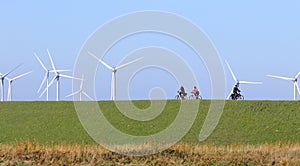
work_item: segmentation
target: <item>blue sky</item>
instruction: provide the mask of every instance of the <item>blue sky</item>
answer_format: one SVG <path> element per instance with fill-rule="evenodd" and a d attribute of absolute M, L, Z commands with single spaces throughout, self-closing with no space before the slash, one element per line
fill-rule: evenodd
<path fill-rule="evenodd" d="M 12 73 L 11 77 L 33 70 L 33 73 L 14 82 L 13 100 L 44 100 L 38 98 L 37 90 L 43 78 L 43 70 L 33 55 L 35 51 L 50 69 L 50 62 L 45 51 L 48 47 L 58 68 L 67 69 L 73 69 L 80 50 L 89 36 L 105 23 L 121 15 L 138 11 L 155 10 L 170 12 L 184 17 L 192 22 L 204 31 L 215 45 L 223 62 L 227 59 L 239 79 L 253 81 L 263 81 L 264 85 L 242 85 L 241 89 L 246 99 L 275 100 L 289 100 L 293 98 L 293 87 L 291 82 L 284 81 L 266 77 L 267 74 L 272 74 L 293 77 L 299 72 L 300 48 L 300 2 L 295 0 L 287 1 L 273 1 L 269 0 L 263 1 L 192 1 L 184 2 L 168 1 L 115 1 L 111 2 L 91 1 L 20 1 L 0 1 L 0 19 L 1 23 L 0 36 L 0 72 L 4 73 L 20 63 L 24 63 L 19 69 Z M 188 62 L 190 66 L 198 75 L 196 76 L 199 81 L 199 87 L 204 98 L 210 98 L 210 86 L 209 77 L 202 62 L 193 62 L 186 53 L 189 51 L 176 46 L 177 41 L 164 36 L 162 40 L 155 40 L 162 37 L 157 34 L 145 34 L 141 36 L 134 37 L 128 42 L 120 41 L 119 47 L 111 50 L 111 55 L 104 56 L 104 60 L 111 65 L 117 65 L 123 57 L 122 52 L 127 52 L 123 49 L 130 48 L 143 47 L 149 45 L 161 45 L 180 53 L 181 58 Z M 135 76 L 130 87 L 132 99 L 144 99 L 148 97 L 148 92 L 152 87 L 159 87 L 164 88 L 167 98 L 174 98 L 178 85 L 172 76 L 161 70 L 150 68 Z M 100 65 L 95 79 L 97 99 L 110 99 L 110 71 Z M 61 99 L 66 100 L 72 99 L 63 97 L 72 92 L 72 81 L 65 79 L 61 79 Z M 224 64 L 227 81 L 227 91 L 229 92 L 234 82 Z M 50 90 L 50 99 L 55 100 L 55 90 L 53 85 Z M 139 45 L 135 41 L 144 41 Z M 187 91 L 193 87 L 186 87 Z M 164 78 L 163 81 L 157 78 Z"/>

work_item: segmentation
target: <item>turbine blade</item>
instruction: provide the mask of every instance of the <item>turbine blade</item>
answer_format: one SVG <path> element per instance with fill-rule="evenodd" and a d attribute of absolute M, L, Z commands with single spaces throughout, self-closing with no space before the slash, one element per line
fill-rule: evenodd
<path fill-rule="evenodd" d="M 68 72 L 72 70 L 67 69 L 65 70 L 49 70 L 49 72 Z"/>
<path fill-rule="evenodd" d="M 140 60 L 144 58 L 142 57 L 139 58 L 132 61 L 121 65 L 116 67 L 116 70 L 120 69 L 127 66 Z"/>
<path fill-rule="evenodd" d="M 298 79 L 300 75 L 300 71 L 295 77 L 295 79 Z"/>
<path fill-rule="evenodd" d="M 226 65 L 227 64 L 228 69 L 229 69 L 232 76 L 235 82 L 237 82 L 238 81 L 232 69 L 227 61 L 225 60 Z"/>
<path fill-rule="evenodd" d="M 83 94 L 88 98 L 91 100 L 95 100 L 93 98 L 89 96 L 86 92 L 82 91 L 82 95 Z"/>
<path fill-rule="evenodd" d="M 74 92 L 64 97 L 68 97 L 73 96 L 81 92 L 81 90 Z"/>
<path fill-rule="evenodd" d="M 53 60 L 50 53 L 48 49 L 47 50 L 47 51 L 49 58 L 51 62 L 52 68 L 54 71 L 55 72 L 57 73 Z"/>
<path fill-rule="evenodd" d="M 48 85 L 47 88 L 49 88 L 54 82 L 57 78 L 58 77 L 54 77 Z"/>
<path fill-rule="evenodd" d="M 43 91 L 39 97 L 43 96 L 43 95 L 52 84 L 53 84 L 57 77 L 54 77 L 51 81 L 48 86 L 47 85 L 44 91 Z"/>
<path fill-rule="evenodd" d="M 82 80 L 81 78 L 77 78 L 75 77 L 62 74 L 59 74 L 60 77 L 69 78 L 71 79 Z"/>
<path fill-rule="evenodd" d="M 45 71 L 49 71 L 48 70 L 40 59 L 37 55 L 38 54 L 34 53 L 35 56 L 38 61 L 42 67 Z"/>
<path fill-rule="evenodd" d="M 22 63 L 20 64 L 8 72 L 2 76 L 2 78 L 5 77 L 12 72 L 22 65 Z"/>
<path fill-rule="evenodd" d="M 93 57 L 98 61 L 104 65 L 104 66 L 110 70 L 111 70 L 114 68 L 110 66 L 96 56 L 92 53 L 88 51 L 88 55 L 89 54 Z"/>
<path fill-rule="evenodd" d="M 39 93 L 43 85 L 46 81 L 48 77 L 48 72 L 46 72 L 45 77 L 43 79 L 43 81 L 42 81 L 38 90 L 38 94 Z"/>
<path fill-rule="evenodd" d="M 12 80 L 11 79 L 7 77 L 4 77 L 4 79 L 6 79 L 8 81 Z"/>
<path fill-rule="evenodd" d="M 229 100 L 232 93 L 232 90 L 228 95 L 226 99 Z"/>
<path fill-rule="evenodd" d="M 240 84 L 264 84 L 261 82 L 255 82 L 243 81 L 239 81 Z"/>
<path fill-rule="evenodd" d="M 230 99 L 231 94 L 233 93 L 233 89 L 235 85 L 231 88 L 231 90 L 227 97 L 227 100 Z"/>
<path fill-rule="evenodd" d="M 295 78 L 291 78 L 279 76 L 272 75 L 268 75 L 266 76 L 280 79 L 284 80 L 293 81 L 295 80 Z"/>
<path fill-rule="evenodd" d="M 15 77 L 10 80 L 15 80 L 27 75 L 33 72 L 31 71 L 26 73 L 25 73 Z"/>

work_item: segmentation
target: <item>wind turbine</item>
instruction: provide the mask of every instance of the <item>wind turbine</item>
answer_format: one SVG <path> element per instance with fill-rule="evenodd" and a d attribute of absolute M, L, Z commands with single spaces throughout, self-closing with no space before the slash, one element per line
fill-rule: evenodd
<path fill-rule="evenodd" d="M 23 64 L 20 64 L 8 72 L 4 74 L 2 74 L 0 73 L 1 88 L 2 93 L 1 100 L 2 101 L 4 101 L 4 79 L 12 72 L 22 65 Z"/>
<path fill-rule="evenodd" d="M 12 85 L 13 81 L 17 80 L 18 79 L 31 73 L 32 71 L 25 73 L 15 77 L 11 79 L 10 79 L 7 77 L 4 78 L 7 79 L 8 83 L 8 96 L 7 101 L 12 101 Z"/>
<path fill-rule="evenodd" d="M 40 59 L 36 54 L 35 52 L 34 54 L 36 58 L 39 62 L 42 67 L 45 71 L 45 75 L 43 81 L 42 81 L 38 90 L 39 93 L 44 83 L 46 82 L 46 87 L 48 87 L 49 83 L 49 76 L 50 70 L 46 68 L 42 61 Z M 46 90 L 46 101 L 48 101 L 49 97 L 48 88 Z"/>
<path fill-rule="evenodd" d="M 93 98 L 88 95 L 83 89 L 83 85 L 84 79 L 82 76 L 81 84 L 80 85 L 80 89 L 79 90 L 68 95 L 65 97 L 75 96 L 73 95 L 79 94 L 80 96 L 80 101 L 82 101 L 82 95 L 84 95 L 91 100 L 93 100 Z"/>
<path fill-rule="evenodd" d="M 232 76 L 235 82 L 234 87 L 235 85 L 239 86 L 239 84 L 262 84 L 262 82 L 255 82 L 245 81 L 241 81 L 238 79 L 237 78 L 234 73 L 232 69 L 227 61 L 225 61 L 226 64 L 229 69 Z M 228 96 L 227 98 L 228 100 L 230 96 L 232 92 L 232 91 L 231 91 Z"/>
<path fill-rule="evenodd" d="M 52 73 L 55 71 L 46 68 L 44 64 L 37 55 L 38 54 L 34 53 L 35 56 L 38 61 L 42 67 L 45 71 L 45 75 L 42 81 L 38 90 L 38 94 L 39 93 L 42 87 L 45 83 L 46 81 L 46 101 L 50 100 L 49 99 L 49 89 L 48 91 L 49 87 L 48 89 L 49 81 L 49 75 L 51 71 Z M 69 71 L 71 70 L 58 70 L 60 72 Z M 48 50 L 47 48 L 47 52 L 49 52 Z"/>
<path fill-rule="evenodd" d="M 100 59 L 90 52 L 87 53 L 89 54 L 93 57 L 98 61 L 101 63 L 107 68 L 112 71 L 111 89 L 111 100 L 116 100 L 116 73 L 118 70 L 127 66 L 142 59 L 144 57 L 141 57 L 132 61 L 121 65 L 116 67 L 109 66 L 109 65 Z"/>
<path fill-rule="evenodd" d="M 60 91 L 60 79 L 61 77 L 80 80 L 82 79 L 78 78 L 62 74 L 59 72 L 66 71 L 70 71 L 68 70 L 57 70 L 55 66 L 52 58 L 50 53 L 48 49 L 47 50 L 47 51 L 49 58 L 51 62 L 52 68 L 54 70 L 49 71 L 51 72 L 53 71 L 55 75 L 53 79 L 51 81 L 47 86 L 45 90 L 44 90 L 40 96 L 40 98 L 55 81 L 56 81 L 56 101 L 59 101 Z"/>
<path fill-rule="evenodd" d="M 267 75 L 267 76 L 280 79 L 290 81 L 292 81 L 294 85 L 294 100 L 296 100 L 297 94 L 297 89 L 298 91 L 299 96 L 300 94 L 300 89 L 298 84 L 297 81 L 300 75 L 300 71 L 296 76 L 291 78 L 287 77 L 278 76 L 272 75 Z"/>

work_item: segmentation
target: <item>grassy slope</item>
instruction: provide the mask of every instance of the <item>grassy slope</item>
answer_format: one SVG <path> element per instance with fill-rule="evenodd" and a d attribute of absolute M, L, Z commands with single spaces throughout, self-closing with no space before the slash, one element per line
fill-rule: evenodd
<path fill-rule="evenodd" d="M 220 144 L 227 144 L 241 142 L 239 143 L 259 144 L 263 143 L 282 142 L 300 142 L 300 103 L 291 101 L 246 101 L 238 102 L 234 101 L 230 101 L 226 103 L 224 112 L 220 122 L 214 133 L 209 137 L 208 141 Z"/>
<path fill-rule="evenodd" d="M 86 134 L 78 120 L 74 107 L 72 102 L 15 102 L 11 103 L 0 103 L 0 142 L 8 142 L 22 139 L 23 140 L 29 140 L 36 141 L 44 143 L 61 142 L 77 143 L 86 142 L 93 142 L 91 138 Z"/>
<path fill-rule="evenodd" d="M 282 141 L 283 142 L 300 142 L 300 103 L 289 101 L 226 101 L 224 112 L 219 124 L 214 132 L 206 141 L 206 143 L 226 144 L 235 143 L 243 143 L 256 144 Z M 78 119 L 72 102 L 17 102 L 9 103 L 5 102 L 0 104 L 0 142 L 11 142 L 17 140 L 31 140 L 43 143 L 58 143 L 62 142 L 71 143 L 93 143 L 93 141 L 87 134 L 82 127 Z M 113 125 L 121 130 L 131 134 L 146 135 L 155 133 L 163 129 L 169 125 L 175 117 L 181 101 L 168 101 L 166 108 L 161 115 L 152 121 L 142 122 L 133 121 L 126 118 L 119 113 L 112 102 L 100 102 L 101 107 L 106 117 L 110 120 Z M 202 101 L 197 118 L 191 130 L 183 139 L 184 142 L 196 142 L 209 106 L 210 101 Z M 135 105 L 142 108 L 149 106 L 150 101 L 135 101 Z"/>

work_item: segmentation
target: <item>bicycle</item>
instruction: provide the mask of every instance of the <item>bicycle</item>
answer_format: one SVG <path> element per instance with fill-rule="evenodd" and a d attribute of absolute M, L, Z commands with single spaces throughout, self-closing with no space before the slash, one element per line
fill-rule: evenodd
<path fill-rule="evenodd" d="M 235 94 L 233 92 L 230 96 L 230 99 L 235 100 L 244 100 L 244 96 L 239 93 Z"/>
<path fill-rule="evenodd" d="M 189 96 L 189 100 L 202 100 L 202 97 L 199 93 L 198 95 L 195 93 L 191 92 L 191 95 Z"/>
<path fill-rule="evenodd" d="M 181 98 L 179 95 L 179 91 L 178 93 L 175 97 L 176 100 L 182 99 Z M 187 94 L 186 92 L 183 96 L 184 101 L 185 100 L 187 96 Z"/>

